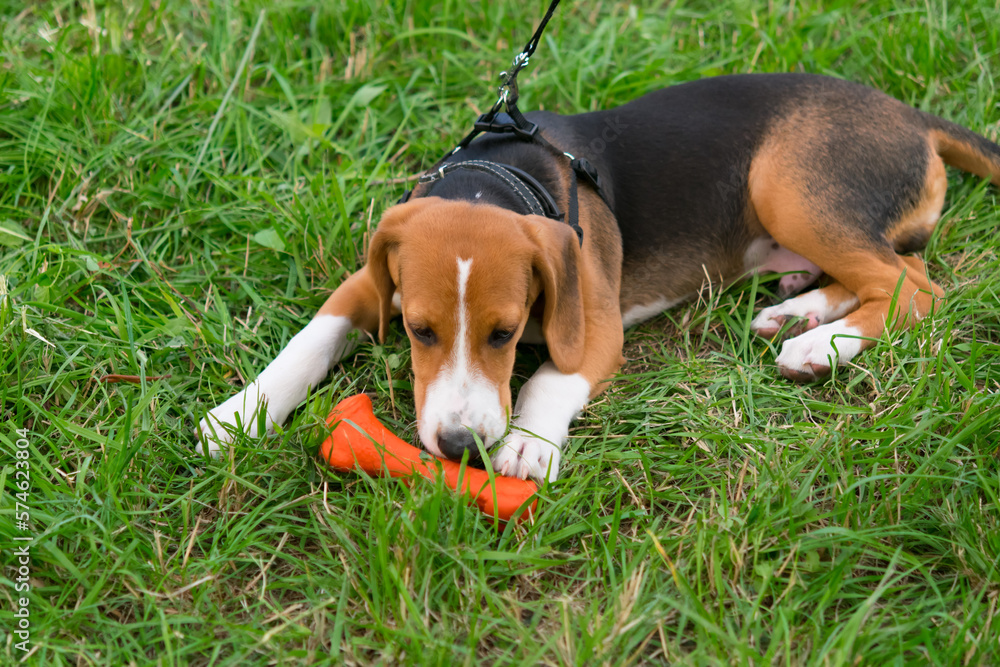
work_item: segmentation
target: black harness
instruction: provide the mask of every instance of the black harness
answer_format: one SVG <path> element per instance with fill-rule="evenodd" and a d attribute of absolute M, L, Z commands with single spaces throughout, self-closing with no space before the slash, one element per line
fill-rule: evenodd
<path fill-rule="evenodd" d="M 563 216 L 552 196 L 534 177 L 520 169 L 506 164 L 483 160 L 469 160 L 443 164 L 435 171 L 420 176 L 419 183 L 424 184 L 438 181 L 454 171 L 463 170 L 478 171 L 495 176 L 514 192 L 530 214 L 561 220 Z"/>
<path fill-rule="evenodd" d="M 515 57 L 510 71 L 501 73 L 501 84 L 498 90 L 499 98 L 490 110 L 477 119 L 472 130 L 428 172 L 419 177 L 419 184 L 433 183 L 458 170 L 472 170 L 493 175 L 507 186 L 532 214 L 567 223 L 575 231 L 582 247 L 583 231 L 579 224 L 578 183 L 581 179 L 596 191 L 606 206 L 611 207 L 601 185 L 601 179 L 595 167 L 585 158 L 575 156 L 558 148 L 540 135 L 538 125 L 527 120 L 517 107 L 518 91 L 517 76 L 537 47 L 543 31 L 561 0 L 552 0 L 547 12 L 524 50 Z M 511 134 L 524 141 L 537 143 L 545 147 L 557 157 L 568 159 L 571 170 L 568 210 L 568 216 L 561 212 L 552 194 L 536 179 L 524 171 L 513 166 L 485 160 L 471 160 L 455 162 L 445 162 L 449 158 L 465 148 L 481 133 L 498 134 Z M 399 203 L 408 201 L 412 192 L 407 190 Z"/>

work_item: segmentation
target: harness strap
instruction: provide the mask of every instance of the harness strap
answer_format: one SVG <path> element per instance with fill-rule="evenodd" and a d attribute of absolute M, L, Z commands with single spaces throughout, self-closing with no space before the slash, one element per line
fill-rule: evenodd
<path fill-rule="evenodd" d="M 582 248 L 583 229 L 579 226 L 578 185 L 578 178 L 574 169 L 570 179 L 570 187 L 568 207 L 569 218 L 567 222 L 572 229 L 577 233 Z"/>
<path fill-rule="evenodd" d="M 561 155 L 569 159 L 571 168 L 568 209 L 568 215 L 564 216 L 549 191 L 531 175 L 521 169 L 505 164 L 481 160 L 471 160 L 442 164 L 435 170 L 420 176 L 417 183 L 424 184 L 439 181 L 449 174 L 462 169 L 478 171 L 498 177 L 516 194 L 531 214 L 543 216 L 554 220 L 565 221 L 575 232 L 581 245 L 583 241 L 583 231 L 579 223 L 578 182 L 581 178 L 591 186 L 611 211 L 611 206 L 602 187 L 600 176 L 595 167 L 585 158 L 577 158 L 570 153 L 562 152 Z M 412 191 L 407 189 L 397 203 L 406 203 L 410 198 Z M 554 151 L 558 150 L 539 135 L 537 139 Z"/>
<path fill-rule="evenodd" d="M 523 204 L 530 214 L 561 219 L 562 216 L 550 194 L 531 176 L 525 172 L 510 165 L 481 160 L 469 160 L 461 162 L 448 163 L 440 166 L 437 170 L 421 176 L 418 182 L 422 184 L 435 182 L 456 171 L 463 170 L 477 171 L 489 174 L 502 180 Z"/>
<path fill-rule="evenodd" d="M 602 184 L 600 176 L 597 170 L 587 159 L 582 157 L 577 158 L 568 153 L 564 153 L 570 160 L 570 165 L 575 177 L 582 177 L 597 193 L 608 208 L 613 210 L 604 190 Z"/>

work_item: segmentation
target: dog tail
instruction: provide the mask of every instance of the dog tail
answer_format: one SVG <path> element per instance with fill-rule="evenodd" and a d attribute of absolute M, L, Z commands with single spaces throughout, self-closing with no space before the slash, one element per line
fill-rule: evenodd
<path fill-rule="evenodd" d="M 961 126 L 934 116 L 928 116 L 932 145 L 945 162 L 950 165 L 984 178 L 989 178 L 994 185 L 1000 186 L 1000 146 L 984 137 Z"/>

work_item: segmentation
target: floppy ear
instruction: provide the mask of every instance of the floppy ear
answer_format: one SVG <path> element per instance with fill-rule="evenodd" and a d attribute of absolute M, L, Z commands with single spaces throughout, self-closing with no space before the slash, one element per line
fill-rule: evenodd
<path fill-rule="evenodd" d="M 414 214 L 430 203 L 427 199 L 417 199 L 393 206 L 385 212 L 370 243 L 368 257 L 367 268 L 376 287 L 379 301 L 379 340 L 384 342 L 392 315 L 392 298 L 398 286 L 399 277 L 397 259 L 397 251 L 408 222 Z"/>
<path fill-rule="evenodd" d="M 581 263 L 581 252 L 578 237 L 568 225 L 532 215 L 527 227 L 536 244 L 536 253 L 533 260 L 533 271 L 535 280 L 539 281 L 544 299 L 542 330 L 551 358 L 559 370 L 564 373 L 574 373 L 582 366 L 585 337 L 580 269 Z"/>

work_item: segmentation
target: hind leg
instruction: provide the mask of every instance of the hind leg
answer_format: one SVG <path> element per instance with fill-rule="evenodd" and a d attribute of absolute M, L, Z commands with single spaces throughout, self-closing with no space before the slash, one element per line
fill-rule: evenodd
<path fill-rule="evenodd" d="M 935 296 L 943 295 L 941 289 L 927 280 L 922 263 L 918 258 L 896 256 L 896 261 L 885 261 L 875 264 L 875 257 L 869 257 L 871 264 L 858 263 L 848 266 L 844 281 L 853 286 L 860 306 L 844 318 L 817 327 L 803 334 L 784 342 L 777 361 L 782 376 L 798 381 L 812 381 L 829 375 L 833 367 L 847 363 L 863 350 L 872 346 L 887 328 L 910 327 L 931 311 Z"/>
<path fill-rule="evenodd" d="M 813 262 L 836 281 L 835 285 L 812 292 L 764 311 L 755 321 L 755 331 L 771 335 L 790 315 L 807 317 L 807 332 L 784 342 L 777 361 L 783 376 L 799 381 L 810 381 L 828 375 L 835 366 L 845 364 L 864 349 L 873 345 L 887 327 L 908 327 L 930 312 L 935 296 L 941 295 L 941 289 L 929 281 L 921 260 L 896 254 L 901 238 L 912 238 L 932 227 L 943 202 L 942 168 L 932 159 L 922 181 L 908 182 L 917 196 L 914 204 L 890 226 L 876 221 L 900 205 L 892 198 L 903 196 L 891 189 L 888 196 L 865 192 L 861 186 L 847 178 L 825 180 L 818 172 L 788 166 L 786 153 L 777 160 L 774 153 L 756 161 L 751 170 L 751 200 L 762 226 L 781 246 Z M 830 307 L 827 297 L 832 297 L 837 305 Z M 818 197 L 816 191 L 833 194 Z"/>

